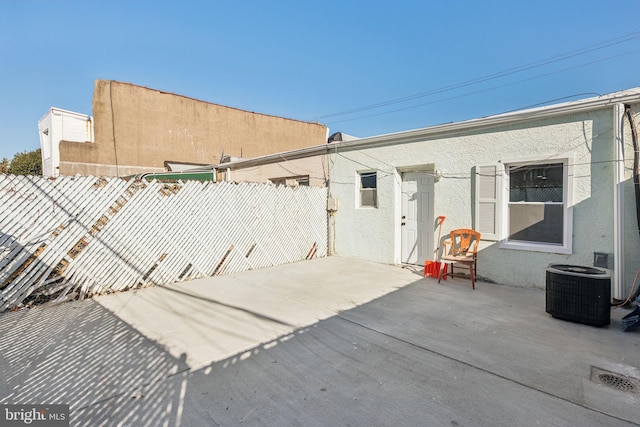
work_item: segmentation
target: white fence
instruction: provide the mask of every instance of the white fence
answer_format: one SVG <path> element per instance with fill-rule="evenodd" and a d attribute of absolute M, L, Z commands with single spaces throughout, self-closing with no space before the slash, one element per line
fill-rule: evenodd
<path fill-rule="evenodd" d="M 205 183 L 194 181 L 166 183 L 91 177 L 49 179 L 38 177 L 0 175 L 0 311 L 57 298 L 61 300 L 87 296 L 283 264 L 327 255 L 327 239 L 326 188 L 290 187 L 245 183 Z"/>

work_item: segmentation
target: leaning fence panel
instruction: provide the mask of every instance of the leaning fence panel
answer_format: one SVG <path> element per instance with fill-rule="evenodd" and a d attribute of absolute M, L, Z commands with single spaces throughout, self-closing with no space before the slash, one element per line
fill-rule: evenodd
<path fill-rule="evenodd" d="M 178 281 L 272 266 L 327 255 L 326 189 L 313 187 L 284 188 L 268 184 L 187 181 L 173 183 L 92 177 L 61 177 L 54 180 L 39 177 L 0 175 L 0 312 L 53 299 L 64 300 Z"/>

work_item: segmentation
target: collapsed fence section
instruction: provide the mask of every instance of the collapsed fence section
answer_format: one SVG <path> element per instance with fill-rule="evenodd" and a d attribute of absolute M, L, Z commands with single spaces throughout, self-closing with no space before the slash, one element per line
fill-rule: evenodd
<path fill-rule="evenodd" d="M 55 299 L 60 300 L 82 298 L 88 296 L 290 263 L 327 254 L 326 188 L 273 186 L 269 184 L 189 181 L 169 183 L 165 182 L 96 177 L 62 177 L 55 179 L 25 176 L 0 175 L 0 311 Z"/>

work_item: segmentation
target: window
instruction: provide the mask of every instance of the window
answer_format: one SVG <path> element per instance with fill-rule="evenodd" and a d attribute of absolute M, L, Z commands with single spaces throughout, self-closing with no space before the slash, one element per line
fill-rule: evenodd
<path fill-rule="evenodd" d="M 500 240 L 500 248 L 570 254 L 572 246 L 572 163 L 570 158 L 554 159 L 536 159 L 519 159 L 515 161 L 506 161 L 499 166 L 476 166 L 475 217 L 475 228 L 482 233 L 482 238 L 488 240 Z"/>
<path fill-rule="evenodd" d="M 531 161 L 519 163 L 506 163 L 504 172 L 507 183 L 503 186 L 505 193 L 504 214 L 502 247 L 517 249 L 564 253 L 571 253 L 571 242 L 572 222 L 570 204 L 571 185 L 568 158 L 563 160 Z"/>
<path fill-rule="evenodd" d="M 376 172 L 360 172 L 359 175 L 360 207 L 377 207 L 377 176 Z"/>
<path fill-rule="evenodd" d="M 276 178 L 270 178 L 271 182 L 276 185 L 297 186 L 309 186 L 310 181 L 309 180 L 309 175 L 301 175 L 299 176 L 282 177 Z"/>
<path fill-rule="evenodd" d="M 508 231 L 508 241 L 520 241 L 535 242 L 561 245 L 563 241 L 563 208 L 564 204 L 563 191 L 563 172 L 564 168 L 562 163 L 549 163 L 545 164 L 517 166 L 513 165 L 508 167 L 509 190 L 508 213 L 509 226 Z"/>

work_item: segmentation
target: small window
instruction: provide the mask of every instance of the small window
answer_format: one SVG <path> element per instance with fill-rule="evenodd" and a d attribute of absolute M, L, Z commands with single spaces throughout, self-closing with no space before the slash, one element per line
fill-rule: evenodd
<path fill-rule="evenodd" d="M 377 207 L 377 176 L 376 172 L 360 172 L 359 175 L 360 207 Z"/>

